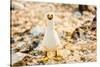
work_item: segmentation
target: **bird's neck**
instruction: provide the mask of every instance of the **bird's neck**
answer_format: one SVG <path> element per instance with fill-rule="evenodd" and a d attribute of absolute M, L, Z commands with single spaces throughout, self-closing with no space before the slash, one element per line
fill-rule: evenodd
<path fill-rule="evenodd" d="M 49 20 L 47 27 L 47 29 L 52 30 L 54 29 L 54 24 L 53 20 Z"/>

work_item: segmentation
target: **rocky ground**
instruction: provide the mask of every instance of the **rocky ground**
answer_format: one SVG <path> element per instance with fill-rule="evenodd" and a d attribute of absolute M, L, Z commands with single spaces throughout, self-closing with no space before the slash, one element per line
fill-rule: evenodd
<path fill-rule="evenodd" d="M 11 65 L 15 66 L 15 67 L 27 65 L 36 65 L 55 64 L 72 63 L 89 62 L 95 62 L 96 60 L 96 7 L 92 5 L 86 6 L 88 5 L 79 5 L 69 4 L 51 3 L 45 3 L 33 2 L 17 0 L 12 0 L 11 11 L 11 35 L 10 40 L 11 44 Z M 35 49 L 41 42 L 44 36 L 45 31 L 44 31 L 46 26 L 46 22 L 48 22 L 45 16 L 47 13 L 51 11 L 55 14 L 55 19 L 54 17 L 55 23 L 55 28 L 57 32 L 63 46 L 63 48 L 59 50 L 58 51 L 58 52 L 61 56 L 58 57 L 53 59 L 52 60 L 47 57 L 43 58 L 45 55 L 45 53 L 41 51 L 35 50 Z"/>

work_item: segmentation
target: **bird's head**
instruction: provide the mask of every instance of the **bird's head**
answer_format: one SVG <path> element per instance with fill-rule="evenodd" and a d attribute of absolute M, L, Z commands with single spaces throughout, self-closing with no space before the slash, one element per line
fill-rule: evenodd
<path fill-rule="evenodd" d="M 53 14 L 52 13 L 48 13 L 50 14 L 47 14 L 47 18 L 50 20 L 54 19 L 53 18 Z"/>
<path fill-rule="evenodd" d="M 45 25 L 47 26 L 49 24 L 53 24 L 54 22 L 53 21 L 55 16 L 53 12 L 48 12 L 47 14 L 46 12 L 45 18 L 46 16 L 46 20 Z"/>

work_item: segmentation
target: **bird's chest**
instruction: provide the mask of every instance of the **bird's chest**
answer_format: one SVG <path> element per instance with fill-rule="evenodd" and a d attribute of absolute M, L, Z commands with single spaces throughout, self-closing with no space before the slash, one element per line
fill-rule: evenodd
<path fill-rule="evenodd" d="M 44 35 L 43 43 L 45 46 L 53 48 L 53 47 L 57 47 L 58 44 L 60 44 L 60 40 L 59 39 L 56 31 L 55 30 L 47 29 L 46 28 L 45 37 Z"/>

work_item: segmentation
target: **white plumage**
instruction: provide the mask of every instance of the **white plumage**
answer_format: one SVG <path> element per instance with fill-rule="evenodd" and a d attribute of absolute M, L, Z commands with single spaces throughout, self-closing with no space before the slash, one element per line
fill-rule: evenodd
<path fill-rule="evenodd" d="M 60 40 L 57 34 L 57 33 L 54 28 L 54 22 L 51 20 L 50 20 L 47 26 L 45 31 L 45 35 L 43 40 L 42 45 L 48 48 L 52 48 L 50 49 L 54 48 L 55 50 L 59 45 L 60 47 Z"/>
<path fill-rule="evenodd" d="M 39 46 L 39 47 L 41 50 L 50 51 L 55 51 L 59 48 L 61 47 L 60 39 L 59 38 L 56 31 L 55 30 L 55 24 L 53 20 L 53 14 L 48 14 L 47 16 L 48 20 L 46 29 L 45 30 L 45 34 L 42 42 Z"/>

